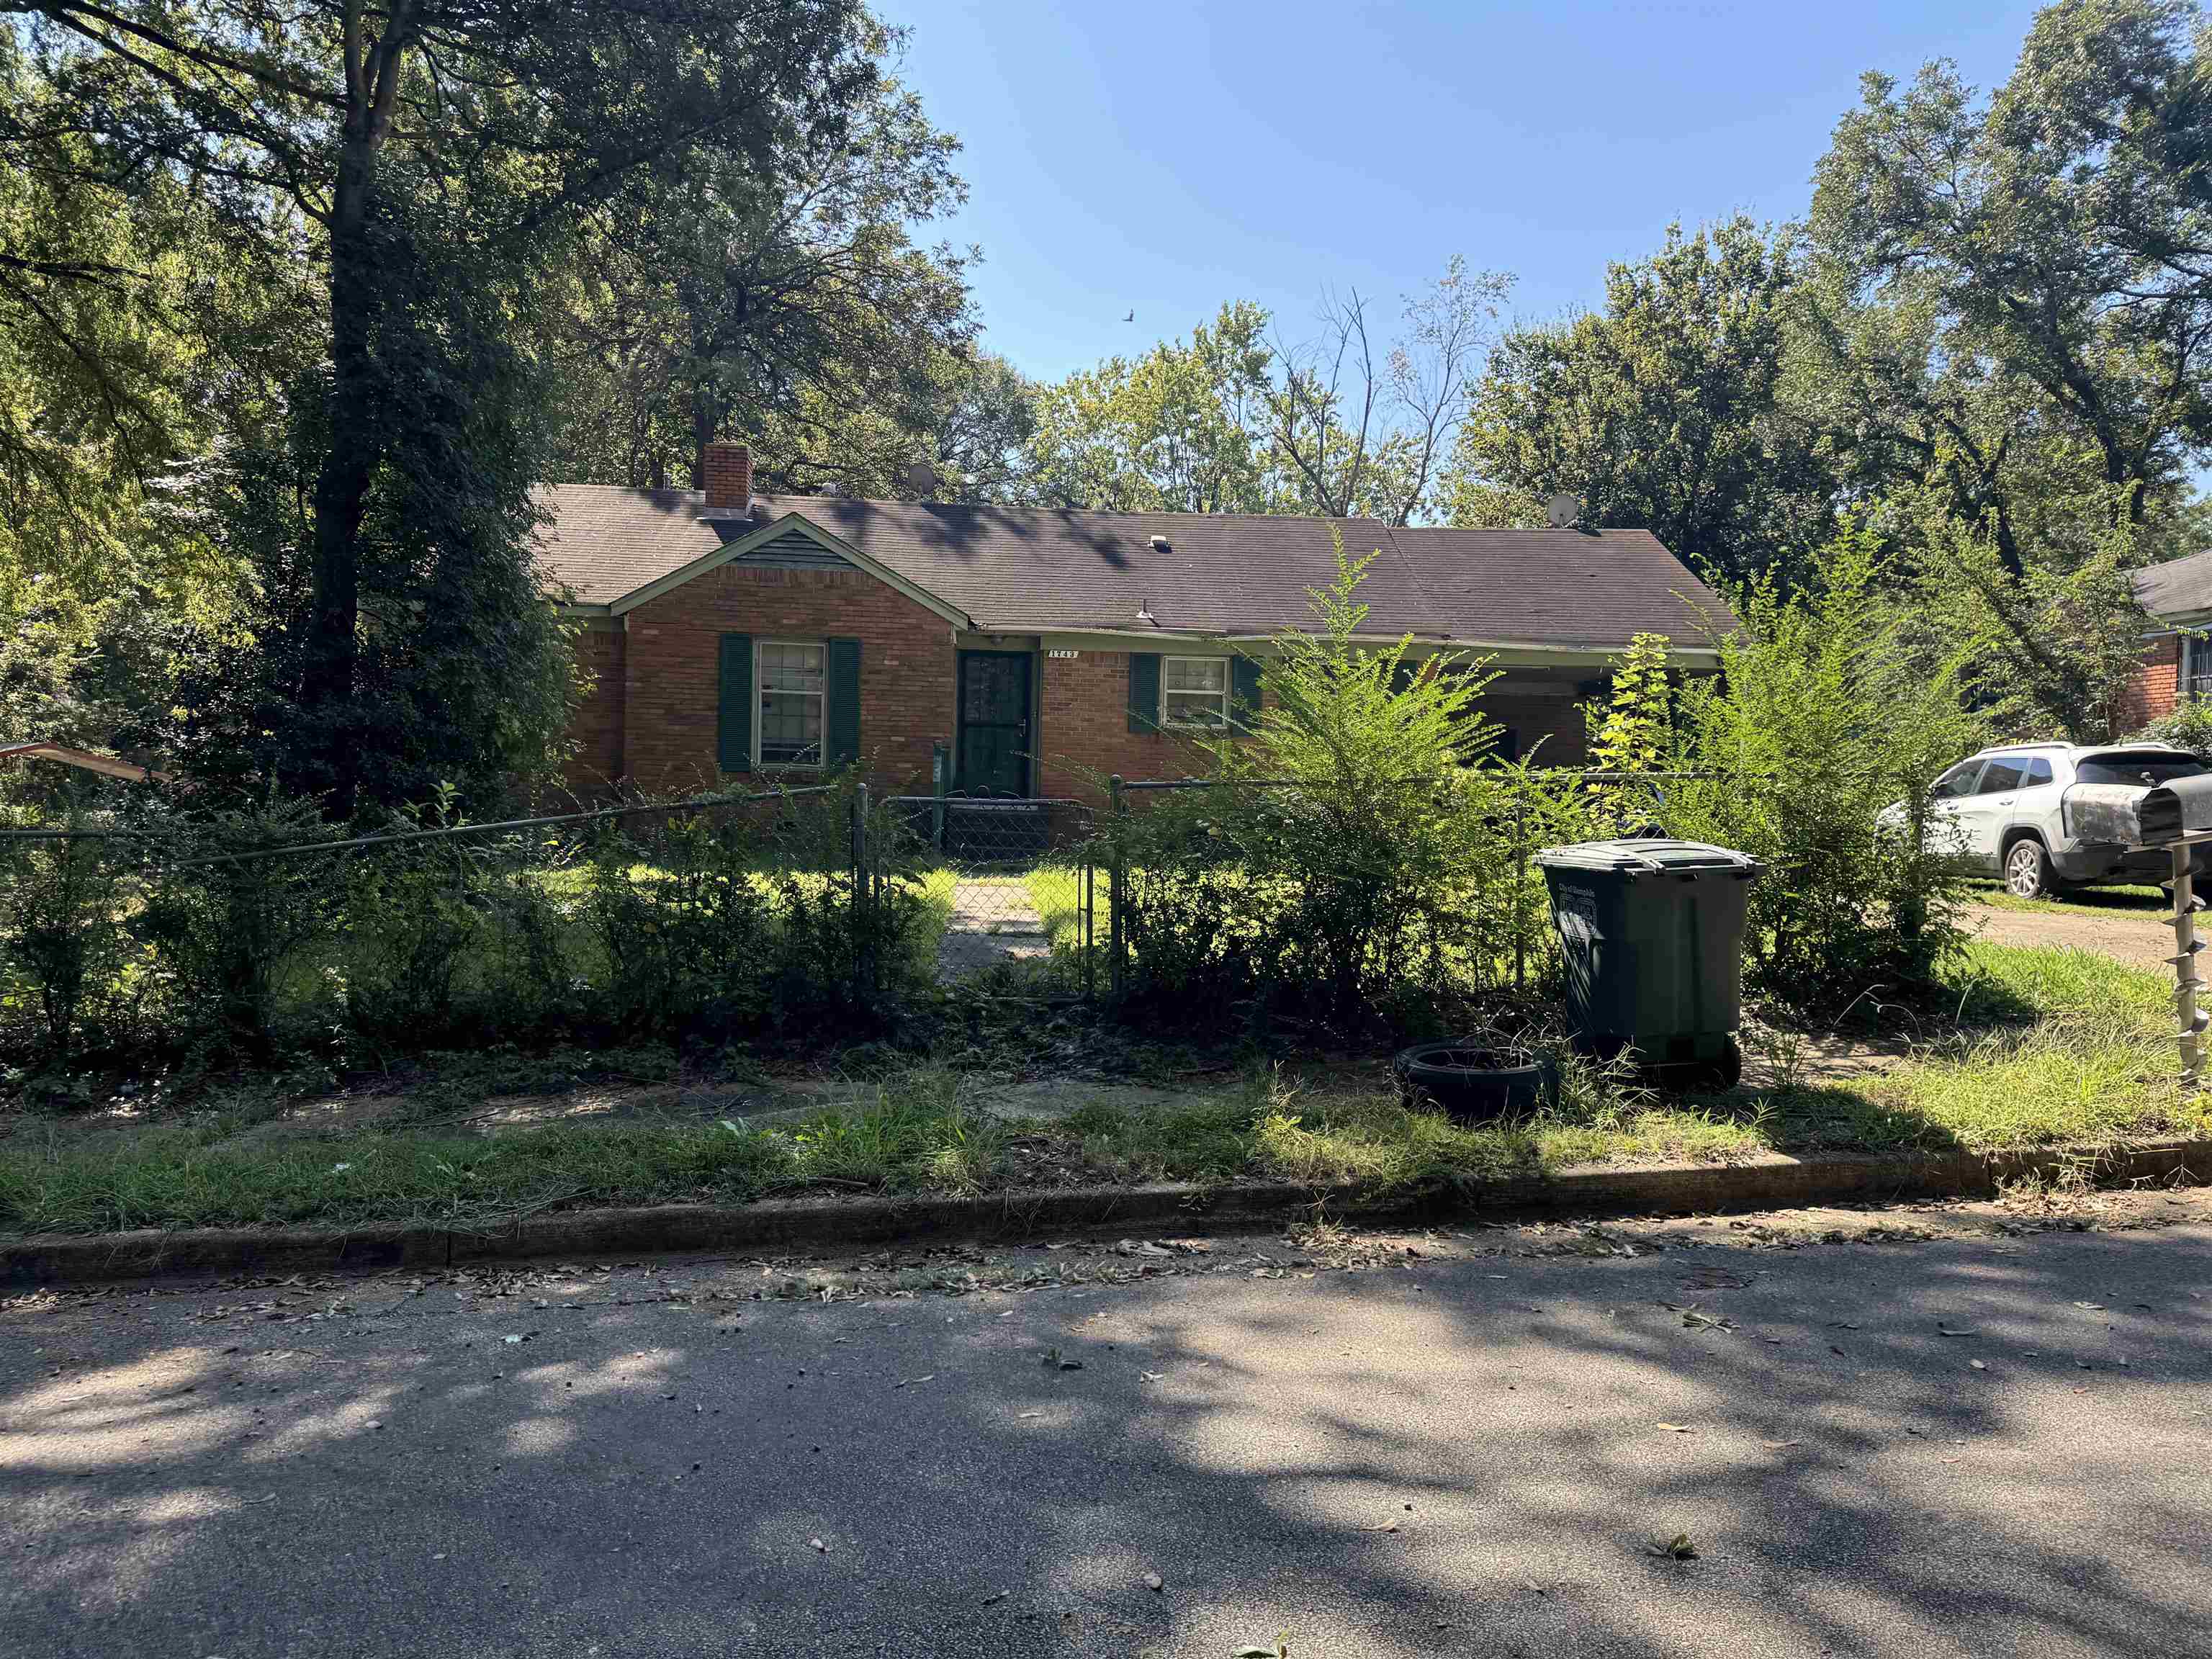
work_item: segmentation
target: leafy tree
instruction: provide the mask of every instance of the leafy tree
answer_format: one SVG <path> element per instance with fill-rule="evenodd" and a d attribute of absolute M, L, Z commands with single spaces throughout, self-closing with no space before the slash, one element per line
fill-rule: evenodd
<path fill-rule="evenodd" d="M 1133 362 L 1115 356 L 1042 391 L 1027 469 L 1029 491 L 1042 504 L 1120 512 L 1261 513 L 1283 510 L 1280 483 L 1269 466 L 1261 406 L 1255 390 L 1267 374 L 1267 313 L 1247 301 L 1224 305 L 1212 325 L 1195 327 L 1188 340 L 1163 343 Z"/>
<path fill-rule="evenodd" d="M 1405 673 L 1411 636 L 1386 649 L 1370 649 L 1358 586 L 1371 558 L 1348 558 L 1339 535 L 1335 580 L 1314 592 L 1311 625 L 1279 635 L 1261 674 L 1261 707 L 1239 712 L 1239 729 L 1203 739 L 1218 782 L 1215 787 L 1163 794 L 1112 826 L 1123 841 L 1121 904 L 1138 977 L 1133 989 L 1174 1019 L 1212 1019 L 1239 1007 L 1260 1023 L 1279 1016 L 1365 1032 L 1448 1018 L 1455 999 L 1492 986 L 1525 913 L 1516 906 L 1513 843 L 1497 827 L 1512 818 L 1515 773 L 1474 763 L 1490 751 L 1499 729 L 1482 714 L 1479 698 L 1493 677 L 1482 658 L 1446 662 L 1422 673 Z"/>
<path fill-rule="evenodd" d="M 433 650 L 476 651 L 530 623 L 528 480 L 509 434 L 488 463 L 450 444 L 492 439 L 483 423 L 459 411 L 471 383 L 443 377 L 524 357 L 492 337 L 500 317 L 526 329 L 510 302 L 586 212 L 644 176 L 679 179 L 714 160 L 752 165 L 840 125 L 878 79 L 878 31 L 854 0 L 614 0 L 594 7 L 481 6 L 466 0 L 325 0 L 288 9 L 261 0 L 13 0 L 46 96 L 40 119 L 0 128 L 7 161 L 55 159 L 46 134 L 82 134 L 88 155 L 58 173 L 58 188 L 171 181 L 207 205 L 229 236 L 273 264 L 308 264 L 323 276 L 325 372 L 313 386 L 293 383 L 289 439 L 301 445 L 311 483 L 301 527 L 312 552 L 296 566 L 308 599 L 297 639 L 296 695 L 337 811 L 349 811 L 372 741 L 402 731 L 374 718 L 383 686 L 364 683 L 364 642 L 372 630 L 411 626 L 408 612 L 380 615 L 384 571 L 419 568 L 421 550 L 436 536 L 443 598 L 470 602 Z M 507 757 L 471 756 L 470 783 L 481 787 Z M 378 542 L 428 503 L 434 522 Z M 489 402 L 510 415 L 525 399 L 505 394 Z M 407 771 L 405 754 L 385 757 L 394 778 Z M 444 331 L 465 315 L 464 338 Z"/>
<path fill-rule="evenodd" d="M 1928 787 L 1940 773 L 1977 746 L 1986 729 L 1963 705 L 1958 682 L 1963 653 L 1936 666 L 1899 646 L 1899 611 L 1889 597 L 1897 579 L 1872 532 L 1855 526 L 1813 556 L 1807 580 L 1786 592 L 1770 574 L 1735 586 L 1729 596 L 1741 628 L 1716 635 L 1721 672 L 1686 684 L 1678 702 L 1683 759 L 1711 781 L 1679 783 L 1668 798 L 1669 826 L 1679 834 L 1748 851 L 1768 866 L 1752 890 L 1747 971 L 1759 988 L 1798 1006 L 1838 1009 L 1866 991 L 1924 987 L 1939 957 L 1955 944 L 1959 879 L 1942 848 L 1926 838 Z"/>
<path fill-rule="evenodd" d="M 161 708 L 166 702 L 167 629 L 179 619 L 198 627 L 224 626 L 244 598 L 242 576 L 208 534 L 198 461 L 252 400 L 238 397 L 236 360 L 220 351 L 207 323 L 219 311 L 250 324 L 282 325 L 292 290 L 234 258 L 201 207 L 167 176 L 128 190 L 84 179 L 100 156 L 86 137 L 52 119 L 53 104 L 16 30 L 0 31 L 0 137 L 19 165 L 0 167 L 0 739 L 45 735 L 100 747 L 113 744 L 131 706 Z"/>
<path fill-rule="evenodd" d="M 1134 362 L 1116 356 L 1043 392 L 1028 471 L 1030 493 L 1044 504 L 1115 510 L 1310 514 L 1407 523 L 1427 514 L 1498 303 L 1510 287 L 1506 276 L 1472 272 L 1455 257 L 1437 283 L 1407 300 L 1400 337 L 1386 346 L 1373 337 L 1366 301 L 1356 293 L 1323 302 L 1315 338 L 1286 342 L 1270 313 L 1249 301 L 1231 302 L 1184 341 L 1164 343 Z"/>
<path fill-rule="evenodd" d="M 577 254 L 565 264 L 564 316 L 556 346 L 568 410 L 561 466 L 563 475 L 641 485 L 700 481 L 702 447 L 716 436 L 740 433 L 753 443 L 757 473 L 767 487 L 882 495 L 904 463 L 927 457 L 976 369 L 971 346 L 977 329 L 966 277 L 975 251 L 916 246 L 910 228 L 958 208 L 967 191 L 952 167 L 958 142 L 929 124 L 915 94 L 886 77 L 858 88 L 842 121 L 808 125 L 758 155 L 720 154 L 682 178 L 641 173 L 585 215 Z"/>
<path fill-rule="evenodd" d="M 1930 63 L 1905 90 L 1880 74 L 1864 76 L 1863 106 L 1843 120 L 1818 173 L 1811 228 L 1822 252 L 1855 276 L 1869 300 L 1897 296 L 1926 310 L 1943 363 L 1970 377 L 1993 371 L 2039 393 L 2039 415 L 2086 449 L 2107 493 L 2108 508 L 2140 525 L 2212 434 L 2205 372 L 2212 366 L 2212 185 L 2204 171 L 2212 120 L 2193 36 L 2197 9 L 2183 0 L 2066 0 L 2038 14 L 2011 79 L 1985 102 L 1977 100 L 1948 63 Z M 2021 557 L 2000 520 L 1997 551 L 2017 576 Z"/>
<path fill-rule="evenodd" d="M 2132 592 L 2133 539 L 2123 514 L 2117 523 L 2106 520 L 2104 546 L 2067 569 L 2038 563 L 2017 577 L 2006 567 L 1992 536 L 1946 520 L 1926 531 L 1917 550 L 1917 579 L 1907 591 L 1902 624 L 1917 634 L 1922 659 L 1960 653 L 1959 682 L 1962 693 L 1997 728 L 2016 736 L 2060 734 L 2081 743 L 2124 737 L 2129 722 L 2127 693 L 2141 666 L 2144 633 L 2153 625 Z"/>
<path fill-rule="evenodd" d="M 1790 548 L 1818 544 L 1828 525 L 1832 482 L 1816 452 L 1814 434 L 1784 409 L 1781 392 L 1788 337 L 1787 314 L 1798 272 L 1788 241 L 1740 217 L 1687 234 L 1672 226 L 1662 250 L 1644 261 L 1609 267 L 1604 309 L 1559 325 L 1514 330 L 1499 341 L 1475 390 L 1443 483 L 1443 511 L 1454 524 L 1541 526 L 1546 497 L 1560 490 L 1577 495 L 1591 526 L 1648 527 L 1677 556 L 1737 579 L 1775 567 Z"/>

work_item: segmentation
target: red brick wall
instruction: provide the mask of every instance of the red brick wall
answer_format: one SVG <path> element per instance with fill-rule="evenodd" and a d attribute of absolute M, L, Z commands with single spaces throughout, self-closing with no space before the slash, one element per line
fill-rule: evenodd
<path fill-rule="evenodd" d="M 1119 775 L 1127 779 L 1170 779 L 1204 775 L 1209 769 L 1208 758 L 1188 740 L 1176 734 L 1129 732 L 1127 716 L 1128 653 L 1085 649 L 1074 659 L 1054 659 L 1046 653 L 1041 664 L 1040 788 L 1047 795 L 1082 799 L 1095 793 L 1092 778 Z M 1482 707 L 1492 720 L 1514 728 L 1522 753 L 1546 737 L 1538 758 L 1548 765 L 1580 765 L 1584 757 L 1584 723 L 1578 705 L 1568 697 L 1486 697 Z"/>
<path fill-rule="evenodd" d="M 629 614 L 627 632 L 587 628 L 576 647 L 598 684 L 574 716 L 579 752 L 568 770 L 570 787 L 580 793 L 599 793 L 618 778 L 651 790 L 688 791 L 717 787 L 718 636 L 725 631 L 805 641 L 849 636 L 862 641 L 861 748 L 865 769 L 875 787 L 890 793 L 927 792 L 934 741 L 953 742 L 957 652 L 949 624 L 933 612 L 859 571 L 722 568 L 703 574 Z M 1103 792 L 1103 778 L 1169 779 L 1204 775 L 1207 757 L 1181 734 L 1128 731 L 1128 653 L 1085 648 L 1072 659 L 1039 653 L 1036 789 L 1049 796 L 1086 799 Z M 1522 754 L 1547 736 L 1538 757 L 1551 766 L 1583 763 L 1585 731 L 1579 708 L 1570 697 L 1504 696 L 1485 700 L 1490 718 L 1515 730 Z M 2166 707 L 2171 704 L 2173 672 L 2169 647 Z"/>
<path fill-rule="evenodd" d="M 2145 650 L 2141 668 L 2120 699 L 2114 723 L 2116 736 L 2130 733 L 2173 709 L 2179 702 L 2181 643 L 2179 635 L 2151 641 Z"/>
<path fill-rule="evenodd" d="M 1552 767 L 1583 765 L 1586 758 L 1586 724 L 1578 702 L 1565 696 L 1516 696 L 1509 694 L 1485 696 L 1479 708 L 1491 721 L 1512 730 L 1520 757 L 1532 757 L 1538 765 Z"/>
<path fill-rule="evenodd" d="M 846 636 L 861 641 L 860 750 L 864 770 L 877 788 L 900 793 L 927 790 L 933 741 L 953 736 L 955 655 L 950 626 L 944 619 L 868 575 L 852 570 L 745 568 L 723 565 L 628 613 L 623 760 L 629 779 L 646 789 L 685 791 L 717 787 L 719 635 L 726 632 L 805 641 Z"/>
<path fill-rule="evenodd" d="M 1084 649 L 1073 659 L 1042 655 L 1037 787 L 1045 796 L 1091 799 L 1103 792 L 1095 780 L 1118 775 L 1128 779 L 1170 779 L 1205 775 L 1211 768 L 1206 757 L 1182 735 L 1161 732 L 1132 732 L 1128 728 L 1128 653 Z"/>
<path fill-rule="evenodd" d="M 617 628 L 601 623 L 586 626 L 574 640 L 573 649 L 577 664 L 592 684 L 570 714 L 569 734 L 578 746 L 563 768 L 563 781 L 568 791 L 581 799 L 604 795 L 623 775 L 623 705 L 624 688 L 623 635 Z"/>

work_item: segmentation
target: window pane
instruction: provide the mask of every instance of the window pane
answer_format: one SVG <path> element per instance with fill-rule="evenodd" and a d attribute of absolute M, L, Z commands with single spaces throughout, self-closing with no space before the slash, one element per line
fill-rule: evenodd
<path fill-rule="evenodd" d="M 2049 758 L 2033 757 L 2028 762 L 2027 773 L 2023 780 L 2023 787 L 2030 787 L 2053 782 L 2053 770 Z"/>
<path fill-rule="evenodd" d="M 1171 724 L 1221 725 L 1225 722 L 1224 697 L 1223 694 L 1181 692 L 1170 690 L 1165 696 L 1165 718 Z"/>
<path fill-rule="evenodd" d="M 1225 692 L 1228 682 L 1228 664 L 1225 659 L 1170 658 L 1164 663 L 1164 684 L 1167 691 L 1194 691 Z"/>
<path fill-rule="evenodd" d="M 1963 763 L 1943 775 L 1932 787 L 1931 793 L 1939 799 L 1961 797 L 1972 793 L 1974 781 L 1983 764 L 1978 759 Z"/>
<path fill-rule="evenodd" d="M 2010 791 L 2019 787 L 2024 769 L 2022 757 L 2015 755 L 1994 757 L 1990 763 L 1981 780 L 1978 793 L 1989 794 Z"/>
<path fill-rule="evenodd" d="M 823 719 L 825 647 L 818 645 L 765 642 L 758 647 L 760 682 L 760 755 L 763 764 L 819 764 Z"/>
<path fill-rule="evenodd" d="M 772 643 L 761 646 L 761 680 L 763 690 L 820 692 L 823 688 L 824 647 Z"/>

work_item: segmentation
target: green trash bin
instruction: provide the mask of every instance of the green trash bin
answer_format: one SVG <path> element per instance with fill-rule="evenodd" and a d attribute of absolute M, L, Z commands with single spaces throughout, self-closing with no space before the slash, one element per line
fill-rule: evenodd
<path fill-rule="evenodd" d="M 1741 963 L 1749 884 L 1761 866 L 1748 854 L 1719 847 L 1669 839 L 1623 839 L 1543 848 L 1534 858 L 1545 873 L 1565 959 L 1568 1009 L 1582 1047 L 1604 1058 L 1631 1052 L 1652 1080 L 1676 1088 L 1729 1088 L 1741 1076 Z"/>

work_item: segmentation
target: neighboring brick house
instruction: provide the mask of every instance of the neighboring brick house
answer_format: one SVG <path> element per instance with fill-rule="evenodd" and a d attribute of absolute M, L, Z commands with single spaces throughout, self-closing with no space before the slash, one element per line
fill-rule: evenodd
<path fill-rule="evenodd" d="M 754 495 L 744 445 L 710 445 L 704 493 L 560 484 L 545 488 L 544 564 L 583 628 L 579 649 L 595 685 L 574 716 L 574 787 L 684 790 L 855 762 L 880 789 L 927 792 L 940 745 L 955 792 L 1085 796 L 1105 776 L 1177 777 L 1204 769 L 1190 737 L 1254 694 L 1271 636 L 1312 620 L 1309 590 L 1334 578 L 1332 520 L 1308 518 L 1095 513 Z M 1482 702 L 1510 750 L 1568 765 L 1583 756 L 1581 699 L 1602 688 L 1608 667 L 1639 630 L 1668 635 L 1684 672 L 1711 670 L 1711 630 L 1729 622 L 1723 603 L 1645 531 L 1416 529 L 1338 520 L 1348 553 L 1379 552 L 1359 592 L 1378 645 L 1413 635 L 1414 654 L 1481 654 L 1499 676 Z"/>
<path fill-rule="evenodd" d="M 2152 566 L 2135 574 L 2134 586 L 2136 599 L 2153 617 L 2156 629 L 2146 636 L 2142 665 L 2124 696 L 2113 725 L 2116 733 L 2131 732 L 2174 709 L 2183 699 L 2212 696 L 2212 551 Z"/>

